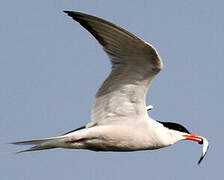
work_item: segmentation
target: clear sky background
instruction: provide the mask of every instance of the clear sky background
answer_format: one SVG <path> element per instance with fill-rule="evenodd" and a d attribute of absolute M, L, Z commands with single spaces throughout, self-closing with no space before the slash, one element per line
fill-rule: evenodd
<path fill-rule="evenodd" d="M 207 180 L 223 178 L 223 130 L 224 74 L 223 70 L 224 62 L 224 20 L 223 1 L 197 0 L 173 0 L 169 1 L 155 0 L 122 1 L 118 0 L 107 1 L 103 0 L 49 0 L 27 1 L 23 0 L 15 1 L 1 1 L 0 10 L 0 130 L 0 180 L 79 179 L 91 180 L 138 179 L 167 179 L 171 180 L 178 179 L 187 180 L 200 179 Z M 79 11 L 98 16 L 110 21 L 126 29 L 155 46 L 164 62 L 164 69 L 154 81 L 147 98 L 147 104 L 152 104 L 155 108 L 149 113 L 153 118 L 162 121 L 171 121 L 181 123 L 192 132 L 206 137 L 212 141 L 208 154 L 198 167 L 197 162 L 201 155 L 202 147 L 196 143 L 187 141 L 178 143 L 173 146 L 158 150 L 126 153 L 100 152 L 93 152 L 85 150 L 77 150 L 55 149 L 46 151 L 17 154 L 12 153 L 25 147 L 9 145 L 8 142 L 41 138 L 60 135 L 68 131 L 86 124 L 90 121 L 90 113 L 95 93 L 110 71 L 110 64 L 108 58 L 96 40 L 82 27 L 61 11 L 70 10 Z"/>

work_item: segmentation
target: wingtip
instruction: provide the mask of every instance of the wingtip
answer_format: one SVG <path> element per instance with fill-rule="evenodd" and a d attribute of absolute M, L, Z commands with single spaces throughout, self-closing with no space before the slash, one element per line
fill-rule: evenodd
<path fill-rule="evenodd" d="M 62 11 L 69 16 L 70 13 L 71 15 L 71 11 L 66 10 Z"/>
<path fill-rule="evenodd" d="M 64 10 L 63 12 L 65 13 L 69 16 L 71 16 L 75 14 L 75 12 L 74 11 Z"/>

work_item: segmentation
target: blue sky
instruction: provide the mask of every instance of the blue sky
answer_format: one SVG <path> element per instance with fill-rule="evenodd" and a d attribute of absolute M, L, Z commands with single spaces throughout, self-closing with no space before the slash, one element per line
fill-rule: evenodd
<path fill-rule="evenodd" d="M 224 53 L 223 42 L 224 22 L 223 1 L 195 0 L 180 1 L 176 0 L 170 1 L 155 0 L 123 1 L 116 0 L 110 1 L 97 0 L 93 1 L 75 0 L 64 0 L 14 1 L 10 0 L 1 2 L 0 11 L 1 22 L 0 27 L 1 40 L 0 45 L 1 52 L 0 57 L 0 157 L 1 161 L 0 170 L 0 179 L 33 179 L 95 179 L 99 180 L 126 179 L 206 179 L 221 179 L 223 175 L 223 138 L 223 102 L 224 81 L 223 62 Z M 183 125 L 192 132 L 210 138 L 211 146 L 207 155 L 199 167 L 197 163 L 203 147 L 193 142 L 180 142 L 171 147 L 158 150 L 126 153 L 100 152 L 93 152 L 85 150 L 71 150 L 57 149 L 46 151 L 19 154 L 15 155 L 14 152 L 23 148 L 7 144 L 8 142 L 56 136 L 83 125 L 90 121 L 90 113 L 95 93 L 110 71 L 109 59 L 95 39 L 77 23 L 63 13 L 63 10 L 71 10 L 83 12 L 104 18 L 126 29 L 155 46 L 164 62 L 164 69 L 155 79 L 147 97 L 147 104 L 154 104 L 154 109 L 149 113 L 153 118 L 159 120 L 177 122 Z"/>

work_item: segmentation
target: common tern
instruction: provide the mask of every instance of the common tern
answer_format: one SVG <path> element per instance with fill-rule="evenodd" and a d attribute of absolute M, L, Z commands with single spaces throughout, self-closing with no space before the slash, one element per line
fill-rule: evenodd
<path fill-rule="evenodd" d="M 80 128 L 71 131 L 63 135 L 55 137 L 36 140 L 15 142 L 12 144 L 31 145 L 36 145 L 30 148 L 18 152 L 23 152 L 57 148 L 86 149 L 96 151 L 123 151 L 121 152 L 144 150 L 150 150 L 157 149 L 169 146 L 183 140 L 189 140 L 197 142 L 204 145 L 202 155 L 198 163 L 203 159 L 208 149 L 209 141 L 204 137 L 195 134 L 191 134 L 185 127 L 179 124 L 170 122 L 163 122 L 154 120 L 148 115 L 147 111 L 152 109 L 154 106 L 146 106 L 145 100 L 148 89 L 156 75 L 163 69 L 163 63 L 159 55 L 153 46 L 118 26 L 100 18 L 79 12 L 67 11 L 63 11 L 69 16 L 82 25 L 85 29 L 91 33 L 102 46 L 109 57 L 112 65 L 112 71 L 98 91 L 95 98 L 91 118 L 91 122 Z"/>

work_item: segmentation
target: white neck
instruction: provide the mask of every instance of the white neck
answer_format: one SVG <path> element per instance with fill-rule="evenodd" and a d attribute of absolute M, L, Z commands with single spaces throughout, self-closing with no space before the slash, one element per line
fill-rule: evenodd
<path fill-rule="evenodd" d="M 161 143 L 160 146 L 163 147 L 169 146 L 178 142 L 179 141 L 183 140 L 186 138 L 183 135 L 187 134 L 179 131 L 178 131 L 170 129 L 169 129 L 165 127 L 160 123 L 154 120 L 149 124 L 153 125 L 151 123 L 153 123 L 154 129 L 153 127 L 155 135 L 154 136 L 159 140 L 156 142 L 160 142 Z"/>

